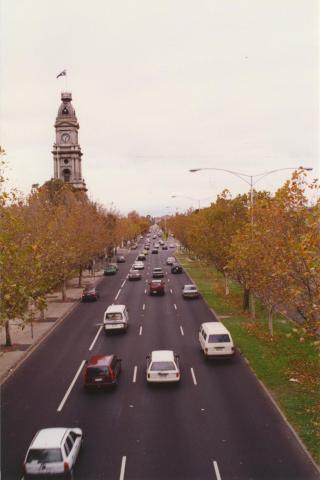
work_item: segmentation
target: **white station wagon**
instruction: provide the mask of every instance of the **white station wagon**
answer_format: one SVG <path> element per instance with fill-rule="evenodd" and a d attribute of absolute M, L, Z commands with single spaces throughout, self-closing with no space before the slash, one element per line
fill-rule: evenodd
<path fill-rule="evenodd" d="M 73 478 L 73 469 L 83 441 L 83 431 L 79 428 L 46 428 L 38 431 L 31 443 L 26 455 L 23 466 L 24 468 L 24 479 L 34 479 L 46 477 L 54 478 L 56 476 L 67 478 Z"/>
<path fill-rule="evenodd" d="M 147 356 L 147 370 L 146 372 L 147 382 L 180 382 L 180 377 L 179 356 L 170 350 L 159 350 L 157 351 L 152 351 L 150 355 Z"/>

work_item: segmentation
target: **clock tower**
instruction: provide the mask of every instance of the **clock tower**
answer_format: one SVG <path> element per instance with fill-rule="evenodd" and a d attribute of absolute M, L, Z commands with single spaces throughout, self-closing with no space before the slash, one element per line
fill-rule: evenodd
<path fill-rule="evenodd" d="M 70 184 L 75 188 L 83 191 L 87 191 L 84 179 L 82 178 L 81 165 L 81 160 L 82 154 L 80 146 L 78 142 L 78 136 L 79 124 L 75 114 L 75 110 L 71 102 L 72 98 L 72 94 L 68 92 L 61 92 L 61 98 L 62 102 L 59 108 L 55 123 L 56 137 L 52 152 L 54 160 L 54 179 L 60 179 Z"/>

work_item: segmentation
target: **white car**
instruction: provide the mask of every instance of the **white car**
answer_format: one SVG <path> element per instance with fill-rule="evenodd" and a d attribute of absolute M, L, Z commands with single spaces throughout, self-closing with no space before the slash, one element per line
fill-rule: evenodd
<path fill-rule="evenodd" d="M 152 382 L 158 383 L 161 382 L 180 382 L 180 377 L 179 356 L 170 350 L 159 350 L 157 351 L 152 351 L 150 355 L 147 356 L 147 367 L 146 374 L 147 382 L 151 383 Z"/>
<path fill-rule="evenodd" d="M 23 464 L 24 470 L 24 479 L 43 477 L 42 476 L 54 477 L 56 474 L 60 479 L 62 475 L 73 477 L 73 469 L 83 441 L 83 431 L 79 428 L 47 428 L 38 431 L 31 443 L 28 450 Z"/>
<path fill-rule="evenodd" d="M 168 264 L 166 265 L 172 265 L 177 262 L 176 261 L 175 257 L 170 257 L 170 255 L 167 259 L 166 263 Z"/>
<path fill-rule="evenodd" d="M 183 298 L 199 298 L 200 294 L 196 286 L 192 284 L 186 284 L 182 289 L 182 294 Z"/>
<path fill-rule="evenodd" d="M 135 261 L 133 265 L 132 264 L 132 269 L 137 270 L 143 270 L 144 268 L 144 262 L 142 261 Z"/>

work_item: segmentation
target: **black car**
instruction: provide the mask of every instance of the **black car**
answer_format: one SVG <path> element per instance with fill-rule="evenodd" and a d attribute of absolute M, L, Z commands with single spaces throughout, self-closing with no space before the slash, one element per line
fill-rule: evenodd
<path fill-rule="evenodd" d="M 158 248 L 153 248 L 151 252 L 153 254 L 158 254 Z"/>
<path fill-rule="evenodd" d="M 100 295 L 99 296 L 99 292 L 96 287 L 92 286 L 87 286 L 83 291 L 81 299 L 82 303 L 83 302 L 97 301 Z"/>
<path fill-rule="evenodd" d="M 179 264 L 173 264 L 171 267 L 171 273 L 176 274 L 183 273 L 183 270 L 181 265 Z"/>

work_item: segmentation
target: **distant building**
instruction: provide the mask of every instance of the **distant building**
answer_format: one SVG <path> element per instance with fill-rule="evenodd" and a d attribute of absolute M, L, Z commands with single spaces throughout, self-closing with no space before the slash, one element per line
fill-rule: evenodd
<path fill-rule="evenodd" d="M 82 177 L 81 160 L 82 154 L 80 146 L 78 142 L 78 135 L 79 125 L 74 108 L 71 102 L 73 95 L 69 92 L 61 92 L 61 98 L 62 102 L 59 108 L 55 124 L 56 136 L 56 141 L 53 146 L 54 172 L 54 178 L 63 180 L 65 182 L 70 183 L 73 187 L 83 191 L 87 191 L 84 179 Z"/>

